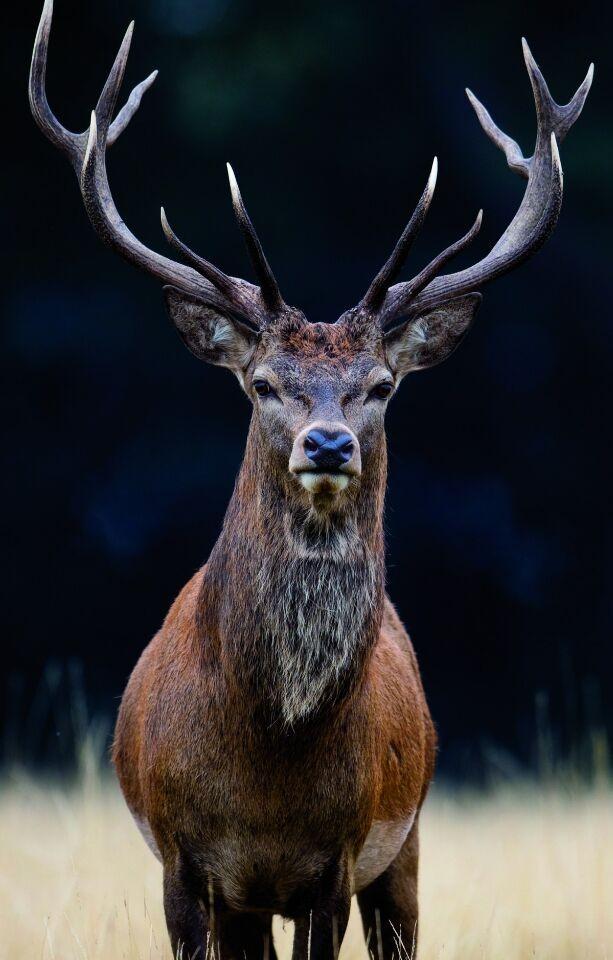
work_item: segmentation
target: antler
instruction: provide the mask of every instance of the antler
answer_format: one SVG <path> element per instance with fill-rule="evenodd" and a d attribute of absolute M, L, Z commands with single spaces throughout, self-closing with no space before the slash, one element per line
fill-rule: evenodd
<path fill-rule="evenodd" d="M 405 262 L 412 245 L 420 230 L 425 220 L 434 194 L 438 171 L 438 161 L 435 156 L 427 184 L 408 223 L 400 237 L 390 257 L 373 280 L 361 303 L 362 308 L 374 311 L 380 307 L 392 282 L 397 276 Z"/>
<path fill-rule="evenodd" d="M 122 220 L 111 195 L 106 168 L 106 148 L 112 145 L 123 132 L 138 109 L 143 96 L 158 75 L 156 70 L 135 88 L 113 122 L 112 118 L 127 63 L 133 29 L 133 22 L 128 28 L 86 131 L 76 134 L 65 129 L 50 109 L 46 94 L 46 68 L 54 0 L 45 0 L 34 47 L 29 84 L 29 96 L 32 113 L 39 127 L 46 137 L 67 156 L 77 176 L 87 214 L 98 236 L 127 260 L 161 280 L 197 297 L 203 302 L 221 310 L 230 310 L 259 327 L 265 326 L 284 305 L 278 287 L 241 198 L 233 172 L 229 169 L 234 208 L 261 286 L 257 287 L 241 279 L 228 276 L 210 263 L 196 255 L 175 236 L 162 209 L 162 224 L 166 237 L 191 266 L 175 262 L 149 249 L 134 236 Z"/>
<path fill-rule="evenodd" d="M 505 154 L 509 167 L 528 179 L 526 191 L 515 217 L 487 256 L 472 266 L 456 273 L 438 276 L 445 263 L 467 246 L 478 233 L 481 223 L 481 211 L 470 231 L 440 254 L 412 280 L 382 290 L 379 279 L 383 274 L 390 282 L 400 269 L 416 231 L 412 232 L 411 223 L 421 226 L 431 198 L 431 191 L 424 208 L 424 193 L 391 258 L 371 286 L 360 306 L 377 312 L 377 320 L 383 328 L 399 317 L 429 310 L 441 302 L 478 289 L 496 277 L 509 271 L 532 256 L 545 242 L 556 226 L 562 202 L 562 172 L 558 146 L 580 114 L 592 83 L 594 68 L 591 64 L 585 79 L 570 102 L 562 107 L 554 102 L 541 72 L 531 54 L 527 42 L 522 39 L 524 56 L 533 91 L 537 117 L 537 137 L 533 157 L 524 158 L 517 143 L 498 128 L 485 108 L 468 89 L 467 95 L 487 135 Z M 371 293 L 376 284 L 376 297 Z"/>

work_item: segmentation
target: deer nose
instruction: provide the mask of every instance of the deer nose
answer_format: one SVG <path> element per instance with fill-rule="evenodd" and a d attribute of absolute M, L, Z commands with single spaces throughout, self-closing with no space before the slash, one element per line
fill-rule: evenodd
<path fill-rule="evenodd" d="M 307 457 L 317 467 L 321 469 L 337 469 L 350 460 L 353 454 L 354 444 L 352 436 L 347 433 L 335 431 L 331 432 L 316 429 L 309 431 L 304 440 L 304 450 Z"/>

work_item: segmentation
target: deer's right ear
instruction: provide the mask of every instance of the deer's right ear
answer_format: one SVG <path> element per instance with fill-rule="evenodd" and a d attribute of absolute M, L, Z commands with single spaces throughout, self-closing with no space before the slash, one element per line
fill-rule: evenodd
<path fill-rule="evenodd" d="M 163 290 L 168 313 L 175 325 L 183 341 L 192 353 L 200 359 L 218 365 L 228 367 L 240 376 L 249 364 L 257 343 L 258 333 L 224 313 L 173 286 L 165 286 Z"/>

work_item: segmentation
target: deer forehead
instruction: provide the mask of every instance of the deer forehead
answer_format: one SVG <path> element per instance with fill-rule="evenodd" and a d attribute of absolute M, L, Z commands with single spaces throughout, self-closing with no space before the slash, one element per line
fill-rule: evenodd
<path fill-rule="evenodd" d="M 302 378 L 311 382 L 331 377 L 349 382 L 366 377 L 373 367 L 385 364 L 385 355 L 381 338 L 365 334 L 357 336 L 346 329 L 344 324 L 319 323 L 305 324 L 298 327 L 291 326 L 274 328 L 263 335 L 255 357 L 254 368 L 266 366 L 282 379 Z"/>

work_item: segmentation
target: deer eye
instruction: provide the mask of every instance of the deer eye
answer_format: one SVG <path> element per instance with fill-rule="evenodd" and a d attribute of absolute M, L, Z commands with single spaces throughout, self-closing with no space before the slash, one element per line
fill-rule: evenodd
<path fill-rule="evenodd" d="M 369 392 L 369 398 L 386 399 L 390 396 L 393 390 L 393 385 L 390 381 L 385 381 L 378 384 Z"/>
<path fill-rule="evenodd" d="M 253 381 L 253 387 L 255 391 L 258 396 L 266 396 L 271 394 L 274 392 L 269 384 L 266 380 L 262 379 L 258 379 Z"/>

